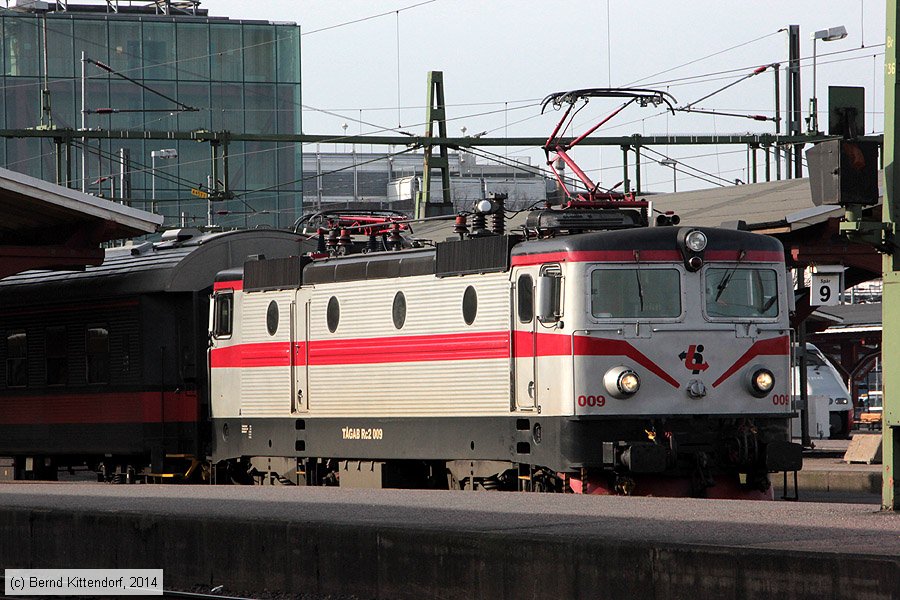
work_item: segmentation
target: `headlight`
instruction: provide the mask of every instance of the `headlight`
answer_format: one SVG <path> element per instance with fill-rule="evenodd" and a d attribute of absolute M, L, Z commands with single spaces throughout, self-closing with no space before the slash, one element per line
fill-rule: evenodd
<path fill-rule="evenodd" d="M 688 249 L 693 252 L 701 252 L 707 247 L 707 236 L 702 232 L 698 230 L 694 230 L 687 234 L 685 238 L 685 244 Z"/>
<path fill-rule="evenodd" d="M 607 391 L 611 396 L 621 399 L 627 398 L 635 394 L 640 389 L 640 379 L 636 372 L 624 366 L 620 366 L 609 370 L 605 375 L 603 381 Z"/>
<path fill-rule="evenodd" d="M 760 396 L 765 395 L 773 389 L 774 385 L 774 375 L 770 370 L 763 368 L 759 368 L 752 373 L 751 380 L 751 391 L 756 395 Z"/>
<path fill-rule="evenodd" d="M 842 405 L 846 405 L 850 402 L 848 398 L 836 398 L 838 399 L 834 399 L 834 403 L 837 404 Z"/>
<path fill-rule="evenodd" d="M 636 373 L 629 371 L 621 374 L 618 378 L 618 389 L 622 392 L 630 395 L 636 393 L 640 386 L 640 380 Z"/>

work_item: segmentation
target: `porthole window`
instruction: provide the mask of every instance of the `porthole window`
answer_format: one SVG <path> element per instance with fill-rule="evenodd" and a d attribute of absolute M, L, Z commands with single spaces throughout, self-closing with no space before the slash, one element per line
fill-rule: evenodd
<path fill-rule="evenodd" d="M 338 327 L 340 318 L 340 307 L 338 299 L 333 295 L 329 300 L 327 306 L 326 315 L 327 325 L 330 332 L 334 333 Z"/>
<path fill-rule="evenodd" d="M 274 336 L 277 332 L 279 321 L 279 311 L 277 303 L 273 299 L 268 306 L 266 316 L 266 322 L 267 330 L 270 336 Z"/>
<path fill-rule="evenodd" d="M 467 325 L 472 325 L 476 317 L 477 311 L 477 295 L 474 287 L 468 286 L 465 290 L 463 297 L 462 308 L 463 316 L 464 320 Z"/>
<path fill-rule="evenodd" d="M 394 297 L 392 308 L 392 313 L 393 323 L 396 329 L 401 329 L 405 323 L 407 308 L 405 297 L 402 291 L 398 291 Z"/>

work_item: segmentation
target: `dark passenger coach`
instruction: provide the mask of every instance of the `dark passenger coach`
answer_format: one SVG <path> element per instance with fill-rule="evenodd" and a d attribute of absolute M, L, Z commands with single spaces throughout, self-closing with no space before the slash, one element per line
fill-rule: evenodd
<path fill-rule="evenodd" d="M 78 272 L 32 271 L 0 281 L 0 429 L 0 455 L 8 473 L 21 478 L 53 479 L 59 467 L 86 465 L 109 477 L 127 477 L 147 465 L 158 475 L 184 474 L 196 458 L 205 458 L 209 410 L 208 373 L 206 364 L 209 299 L 216 272 L 243 264 L 249 255 L 294 256 L 308 250 L 297 234 L 272 230 L 253 230 L 208 234 L 183 229 L 166 232 L 160 242 L 107 250 L 104 264 Z"/>

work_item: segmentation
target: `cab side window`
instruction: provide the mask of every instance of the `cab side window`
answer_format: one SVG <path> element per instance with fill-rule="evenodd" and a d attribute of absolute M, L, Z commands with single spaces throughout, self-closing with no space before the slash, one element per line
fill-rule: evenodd
<path fill-rule="evenodd" d="M 534 314 L 534 288 L 532 276 L 528 274 L 523 274 L 519 276 L 517 284 L 517 302 L 518 318 L 521 324 L 528 323 L 532 321 Z"/>
<path fill-rule="evenodd" d="M 233 293 L 221 293 L 214 296 L 214 308 L 213 335 L 216 337 L 228 337 L 232 335 L 233 325 Z"/>

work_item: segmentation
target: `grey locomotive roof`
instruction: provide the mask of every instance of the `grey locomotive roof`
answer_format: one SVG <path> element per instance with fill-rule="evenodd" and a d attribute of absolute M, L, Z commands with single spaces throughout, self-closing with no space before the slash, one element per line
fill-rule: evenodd
<path fill-rule="evenodd" d="M 103 264 L 80 271 L 29 271 L 0 281 L 0 302 L 4 306 L 51 302 L 61 299 L 122 295 L 155 292 L 180 292 L 199 291 L 211 286 L 217 272 L 242 264 L 250 255 L 283 256 L 302 254 L 313 247 L 300 236 L 291 232 L 276 230 L 245 230 L 201 235 L 179 241 L 141 244 L 137 246 L 109 249 Z"/>
<path fill-rule="evenodd" d="M 641 249 L 646 250 L 677 250 L 676 239 L 679 229 L 698 229 L 707 234 L 710 246 L 725 250 L 757 250 L 783 252 L 783 246 L 776 238 L 737 230 L 701 227 L 665 226 L 628 229 L 588 233 L 525 242 L 515 246 L 512 252 L 513 256 L 552 252 L 564 252 Z"/>

